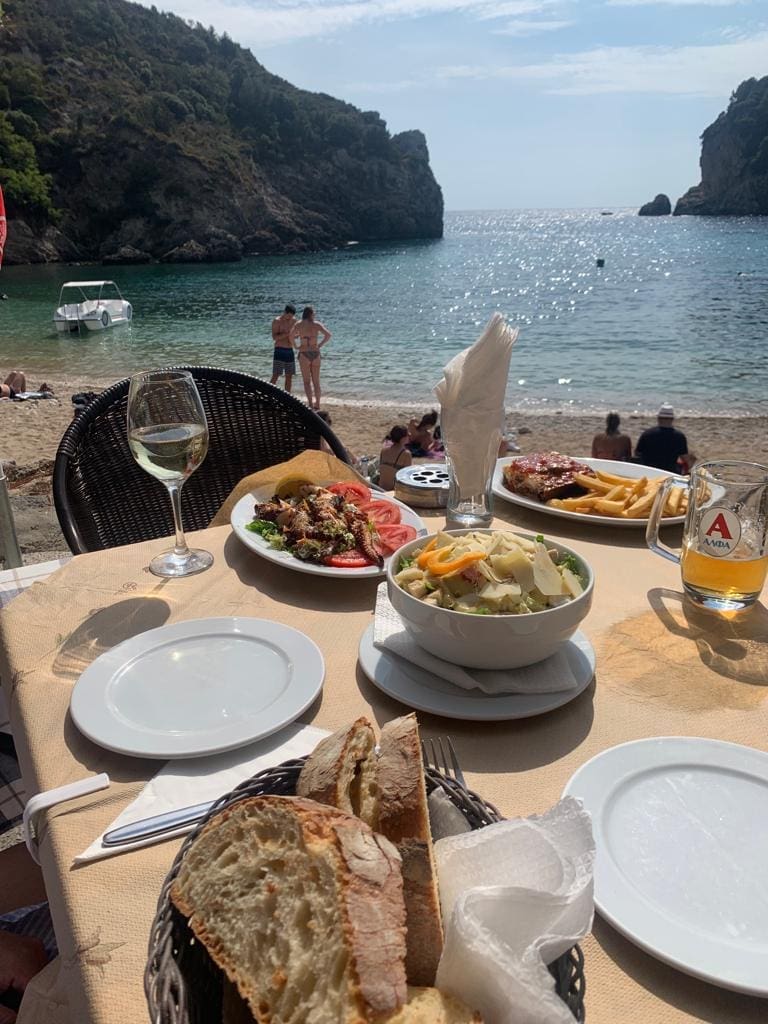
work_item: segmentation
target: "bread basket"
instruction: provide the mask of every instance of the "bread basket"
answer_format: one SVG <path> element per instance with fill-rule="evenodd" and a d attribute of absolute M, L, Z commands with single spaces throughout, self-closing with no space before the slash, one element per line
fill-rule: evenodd
<path fill-rule="evenodd" d="M 155 1024 L 209 1024 L 222 1019 L 222 974 L 210 959 L 202 944 L 194 939 L 183 917 L 170 902 L 170 888 L 193 841 L 210 817 L 243 798 L 264 795 L 295 796 L 297 780 L 305 759 L 297 759 L 261 772 L 218 800 L 204 821 L 188 836 L 177 855 L 163 885 L 151 930 L 144 983 L 151 1021 Z M 578 1022 L 584 1022 L 584 992 L 585 988 L 583 954 L 577 945 L 552 963 L 549 969 L 555 980 L 556 991 Z M 474 830 L 502 819 L 493 806 L 455 781 L 431 769 L 425 769 L 428 792 L 440 786 L 449 798 L 462 812 Z"/>

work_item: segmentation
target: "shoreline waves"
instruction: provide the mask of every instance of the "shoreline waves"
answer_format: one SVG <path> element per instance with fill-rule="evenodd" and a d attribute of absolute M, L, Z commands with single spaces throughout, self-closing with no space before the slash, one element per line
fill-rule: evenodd
<path fill-rule="evenodd" d="M 0 460 L 17 464 L 10 486 L 11 498 L 20 545 L 26 564 L 69 554 L 56 519 L 51 490 L 52 463 L 61 437 L 72 419 L 71 393 L 86 390 L 98 390 L 114 381 L 80 379 L 76 385 L 64 378 L 46 377 L 56 394 L 55 399 L 22 402 L 0 401 Z M 688 437 L 690 450 L 701 459 L 743 459 L 768 465 L 768 416 L 744 417 L 730 416 L 681 417 L 678 424 Z M 421 416 L 431 406 L 417 402 L 376 403 L 329 398 L 323 405 L 331 414 L 333 431 L 355 456 L 378 456 L 385 435 L 395 423 Z M 507 428 L 518 431 L 518 443 L 523 454 L 554 450 L 573 456 L 589 455 L 592 436 L 604 428 L 604 415 L 508 413 Z M 642 430 L 655 423 L 655 417 L 622 414 L 622 428 L 632 436 L 633 445 Z M 34 376 L 29 383 L 36 387 L 40 381 Z"/>
<path fill-rule="evenodd" d="M 56 395 L 55 400 L 0 401 L 0 458 L 22 466 L 44 458 L 53 458 L 63 433 L 72 418 L 71 395 L 79 391 L 100 390 L 115 381 L 96 378 L 85 380 L 81 377 L 76 384 L 65 378 L 47 377 Z M 690 448 L 699 459 L 739 458 L 766 463 L 768 459 L 768 415 L 715 414 L 678 417 L 677 425 L 687 434 Z M 334 430 L 345 445 L 357 455 L 377 456 L 384 437 L 394 424 L 406 422 L 412 416 L 418 417 L 439 404 L 405 399 L 399 402 L 328 397 L 322 404 L 331 414 Z M 588 455 L 593 435 L 604 429 L 606 409 L 600 413 L 546 411 L 534 412 L 508 409 L 506 420 L 509 429 L 518 431 L 518 442 L 524 454 L 539 450 L 559 450 L 568 455 Z M 629 433 L 634 445 L 642 430 L 655 424 L 655 415 L 625 411 L 619 407 L 623 432 Z M 37 377 L 31 377 L 30 386 L 38 386 Z M 294 387 L 294 397 L 301 398 L 300 392 Z"/>

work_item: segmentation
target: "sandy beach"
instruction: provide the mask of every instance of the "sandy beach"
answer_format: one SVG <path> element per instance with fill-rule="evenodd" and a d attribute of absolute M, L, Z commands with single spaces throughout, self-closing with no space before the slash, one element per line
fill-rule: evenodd
<path fill-rule="evenodd" d="M 57 398 L 49 400 L 20 402 L 0 401 L 0 458 L 6 464 L 21 547 L 26 561 L 38 561 L 67 551 L 59 530 L 50 489 L 50 475 L 59 440 L 72 418 L 71 395 L 80 390 L 98 390 L 112 381 L 92 380 L 88 383 L 48 378 Z M 700 459 L 733 458 L 768 463 L 768 417 L 694 417 L 680 419 L 677 425 L 687 434 L 690 450 Z M 589 455 L 592 436 L 603 429 L 604 421 L 598 416 L 558 414 L 542 415 L 508 412 L 507 425 L 518 432 L 518 443 L 523 453 L 554 450 L 573 455 Z M 332 418 L 333 428 L 345 446 L 357 456 L 378 455 L 383 437 L 395 423 L 405 423 L 409 417 L 428 411 L 428 405 L 339 403 L 329 397 L 326 407 Z M 641 431 L 655 422 L 651 417 L 622 415 L 622 429 L 636 441 Z"/>

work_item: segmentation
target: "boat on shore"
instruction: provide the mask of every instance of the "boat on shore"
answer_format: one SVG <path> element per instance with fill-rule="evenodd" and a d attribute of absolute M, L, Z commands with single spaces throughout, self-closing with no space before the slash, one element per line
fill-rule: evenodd
<path fill-rule="evenodd" d="M 132 316 L 132 305 L 124 299 L 114 281 L 103 280 L 101 281 L 79 281 L 67 282 L 62 285 L 57 306 L 52 319 L 58 332 L 71 333 L 79 332 L 83 326 L 89 331 L 99 331 L 131 322 Z"/>

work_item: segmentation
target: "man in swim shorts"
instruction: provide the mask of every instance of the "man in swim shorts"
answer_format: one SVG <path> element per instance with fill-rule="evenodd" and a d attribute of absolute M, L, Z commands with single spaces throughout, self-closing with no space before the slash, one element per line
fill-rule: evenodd
<path fill-rule="evenodd" d="M 272 375 L 270 383 L 275 385 L 281 375 L 285 374 L 285 390 L 290 393 L 292 389 L 292 381 L 296 370 L 294 346 L 290 338 L 290 330 L 296 322 L 295 308 L 292 304 L 287 304 L 282 314 L 274 319 L 272 323 L 272 337 L 274 342 L 273 363 Z"/>

